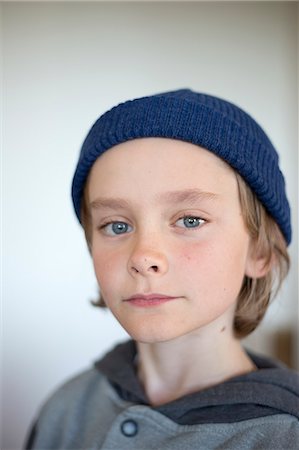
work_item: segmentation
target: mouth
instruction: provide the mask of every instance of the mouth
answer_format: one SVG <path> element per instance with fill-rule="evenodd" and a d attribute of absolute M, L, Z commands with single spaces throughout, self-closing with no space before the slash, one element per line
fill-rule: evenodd
<path fill-rule="evenodd" d="M 162 304 L 178 298 L 179 297 L 167 296 L 162 294 L 158 294 L 154 293 L 154 294 L 145 295 L 141 294 L 137 294 L 130 297 L 124 300 L 124 301 L 129 303 L 134 306 L 141 307 L 149 307 L 158 306 Z"/>

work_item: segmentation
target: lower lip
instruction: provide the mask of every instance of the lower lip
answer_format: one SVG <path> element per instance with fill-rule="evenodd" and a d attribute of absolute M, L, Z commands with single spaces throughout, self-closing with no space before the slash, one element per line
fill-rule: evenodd
<path fill-rule="evenodd" d="M 158 306 L 168 302 L 175 299 L 176 298 L 158 298 L 148 299 L 136 298 L 134 299 L 128 300 L 128 303 L 135 306 L 144 308 Z"/>

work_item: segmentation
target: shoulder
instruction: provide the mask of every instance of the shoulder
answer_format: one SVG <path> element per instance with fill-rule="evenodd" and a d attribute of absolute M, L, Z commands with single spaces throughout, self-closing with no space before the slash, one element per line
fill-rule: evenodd
<path fill-rule="evenodd" d="M 299 397 L 299 373 L 294 370 L 289 368 L 285 365 L 279 361 L 266 357 L 259 355 L 254 354 L 250 354 L 251 357 L 258 369 L 257 371 L 249 375 L 249 379 L 264 385 L 272 386 L 273 389 L 279 390 L 287 392 L 291 395 L 298 399 Z"/>
<path fill-rule="evenodd" d="M 96 411 L 101 413 L 113 408 L 113 404 L 118 404 L 122 402 L 114 388 L 112 387 L 111 380 L 96 361 L 92 367 L 74 376 L 56 388 L 54 392 L 48 396 L 39 410 L 37 418 L 35 421 L 35 429 L 47 428 L 47 430 L 56 429 L 61 429 L 64 424 L 77 423 L 80 418 L 86 421 Z M 117 368 L 114 364 L 118 363 L 118 355 L 110 351 L 102 357 L 103 362 L 108 358 L 113 368 L 113 372 L 118 372 Z"/>
<path fill-rule="evenodd" d="M 245 388 L 248 398 L 248 402 L 253 402 L 258 405 L 263 405 L 268 408 L 275 410 L 277 414 L 282 413 L 291 415 L 299 419 L 299 373 L 289 368 L 280 362 L 264 356 L 253 354 L 249 354 L 256 365 L 258 370 L 235 379 L 231 381 L 237 386 Z"/>
<path fill-rule="evenodd" d="M 84 403 L 91 394 L 95 391 L 97 391 L 102 383 L 102 375 L 93 368 L 91 368 L 80 373 L 74 376 L 56 388 L 54 392 L 52 392 L 44 402 L 40 410 L 39 419 L 40 420 L 45 416 L 51 415 L 53 411 L 58 420 L 60 415 L 65 413 L 68 410 L 74 410 L 80 404 Z"/>
<path fill-rule="evenodd" d="M 45 401 L 41 409 L 40 416 L 42 416 L 54 410 L 56 415 L 60 412 L 64 414 L 69 410 L 75 410 L 80 406 L 91 401 L 94 397 L 98 397 L 99 392 L 103 393 L 108 387 L 107 379 L 95 368 L 90 368 L 72 377 L 57 388 Z"/>
<path fill-rule="evenodd" d="M 96 418 L 113 416 L 112 412 L 117 406 L 117 395 L 104 375 L 99 372 L 96 368 L 92 368 L 73 377 L 56 389 L 56 391 L 50 395 L 41 408 L 27 440 L 26 449 L 37 448 L 74 448 L 85 447 L 78 444 L 85 434 L 91 435 L 93 431 L 89 429 L 94 427 L 99 428 L 99 423 L 95 424 Z"/>

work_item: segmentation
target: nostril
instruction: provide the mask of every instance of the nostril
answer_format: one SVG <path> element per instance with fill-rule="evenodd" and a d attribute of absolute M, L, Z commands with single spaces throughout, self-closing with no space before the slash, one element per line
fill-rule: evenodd
<path fill-rule="evenodd" d="M 155 272 L 159 271 L 158 270 L 158 266 L 154 265 L 150 267 L 152 268 L 151 269 Z"/>

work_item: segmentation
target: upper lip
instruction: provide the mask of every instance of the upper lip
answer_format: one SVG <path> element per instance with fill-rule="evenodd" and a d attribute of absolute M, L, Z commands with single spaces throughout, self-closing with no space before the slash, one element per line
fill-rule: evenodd
<path fill-rule="evenodd" d="M 136 294 L 129 297 L 124 300 L 127 301 L 128 301 L 136 299 L 150 300 L 159 299 L 173 299 L 177 297 L 161 294 L 157 293 L 153 293 L 151 294 L 146 294 L 148 295 L 142 294 Z"/>

